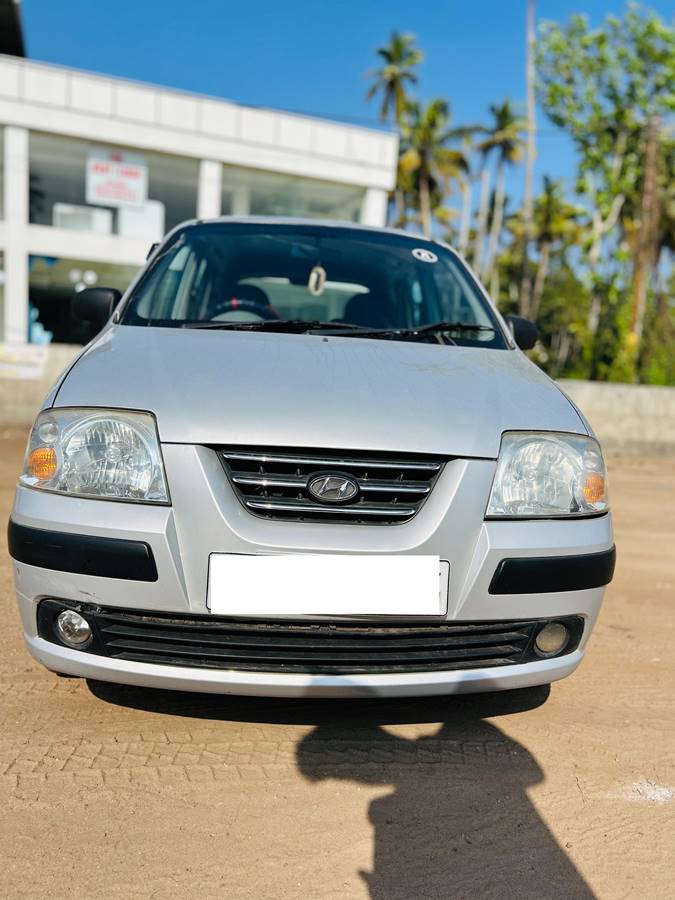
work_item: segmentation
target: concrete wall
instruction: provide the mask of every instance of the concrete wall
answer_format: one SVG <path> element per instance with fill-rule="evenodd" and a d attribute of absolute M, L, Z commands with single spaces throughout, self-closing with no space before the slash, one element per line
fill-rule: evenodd
<path fill-rule="evenodd" d="M 675 388 L 586 382 L 565 380 L 559 384 L 586 416 L 602 443 L 605 450 L 611 453 L 675 454 Z M 53 345 L 49 347 L 44 370 L 35 378 L 6 378 L 0 373 L 0 427 L 25 427 L 30 425 L 45 396 L 61 371 L 70 363 L 81 348 L 62 345 Z"/>
<path fill-rule="evenodd" d="M 599 438 L 605 450 L 612 453 L 675 455 L 675 388 L 667 387 L 565 380 L 558 383 L 585 415 Z"/>
<path fill-rule="evenodd" d="M 48 349 L 44 366 L 35 366 L 35 371 L 30 374 L 34 377 L 3 377 L 0 365 L 0 427 L 27 427 L 31 425 L 45 397 L 60 374 L 72 361 L 82 348 L 78 346 L 60 345 L 51 345 Z"/>

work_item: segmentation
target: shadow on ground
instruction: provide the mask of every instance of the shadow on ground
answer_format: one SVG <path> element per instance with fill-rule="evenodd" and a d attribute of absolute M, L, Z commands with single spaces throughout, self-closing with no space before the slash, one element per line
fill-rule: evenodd
<path fill-rule="evenodd" d="M 325 701 L 267 699 L 185 694 L 88 682 L 93 695 L 105 702 L 161 714 L 242 722 L 312 726 L 296 746 L 298 770 L 312 785 L 329 778 L 390 790 L 372 801 L 367 814 L 375 832 L 372 869 L 359 873 L 372 898 L 379 900 L 409 900 L 413 898 L 590 898 L 594 896 L 531 802 L 527 789 L 544 781 L 544 774 L 531 753 L 487 719 L 524 712 L 545 703 L 550 688 L 451 697 L 386 700 L 369 699 Z M 402 737 L 383 727 L 441 722 L 431 735 Z"/>

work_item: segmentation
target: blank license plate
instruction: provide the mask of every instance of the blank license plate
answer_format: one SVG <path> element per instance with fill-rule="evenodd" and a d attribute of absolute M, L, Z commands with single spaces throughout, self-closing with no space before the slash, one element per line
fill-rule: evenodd
<path fill-rule="evenodd" d="M 212 614 L 228 616 L 294 616 L 298 615 L 373 616 L 438 616 L 447 613 L 448 593 L 448 563 L 435 556 L 310 554 L 306 555 L 260 555 L 210 554 L 207 604 Z"/>

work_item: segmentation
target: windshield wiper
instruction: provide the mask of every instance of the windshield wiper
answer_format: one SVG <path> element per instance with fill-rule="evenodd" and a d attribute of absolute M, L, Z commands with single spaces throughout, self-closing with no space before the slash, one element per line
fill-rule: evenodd
<path fill-rule="evenodd" d="M 179 327 L 210 330 L 220 330 L 301 334 L 306 333 L 330 336 L 387 338 L 404 340 L 427 336 L 442 343 L 456 343 L 449 335 L 450 332 L 496 332 L 496 329 L 490 326 L 457 322 L 438 322 L 411 328 L 371 328 L 343 322 L 330 322 L 318 320 L 288 319 L 281 320 L 272 319 L 256 321 L 187 321 L 180 323 Z"/>
<path fill-rule="evenodd" d="M 261 331 L 303 333 L 308 331 L 331 330 L 341 333 L 342 328 L 350 333 L 359 331 L 359 327 L 347 323 L 333 322 L 326 322 L 319 320 L 311 320 L 293 319 L 281 320 L 271 319 L 256 321 L 187 321 L 180 324 L 181 328 L 245 331 Z"/>
<path fill-rule="evenodd" d="M 448 337 L 450 342 L 455 343 L 449 336 L 449 332 L 489 332 L 496 333 L 496 328 L 491 326 L 458 322 L 446 322 L 442 321 L 412 328 L 381 328 L 375 329 L 357 326 L 349 326 L 345 323 L 345 330 L 334 331 L 341 337 L 387 337 L 395 339 L 400 338 L 414 338 L 420 335 L 435 335 Z M 331 334 L 327 331 L 322 331 L 323 334 Z"/>

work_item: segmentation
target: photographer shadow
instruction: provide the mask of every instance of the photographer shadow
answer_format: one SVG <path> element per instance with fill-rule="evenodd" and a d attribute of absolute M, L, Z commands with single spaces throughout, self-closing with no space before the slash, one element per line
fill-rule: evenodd
<path fill-rule="evenodd" d="M 443 703 L 445 721 L 434 734 L 418 737 L 398 737 L 373 720 L 345 730 L 339 724 L 319 724 L 297 746 L 298 769 L 311 783 L 333 778 L 370 786 L 392 787 L 389 792 L 371 802 L 367 816 L 375 831 L 372 869 L 359 872 L 373 900 L 410 900 L 414 898 L 586 898 L 595 896 L 542 820 L 528 795 L 528 789 L 544 781 L 544 774 L 531 753 L 483 717 L 513 710 L 532 693 L 522 691 L 471 698 L 446 698 Z"/>

